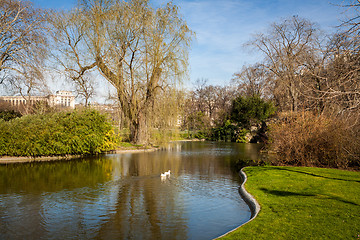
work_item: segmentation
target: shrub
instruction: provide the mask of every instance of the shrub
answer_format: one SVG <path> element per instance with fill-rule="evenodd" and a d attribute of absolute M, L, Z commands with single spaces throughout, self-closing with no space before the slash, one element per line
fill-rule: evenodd
<path fill-rule="evenodd" d="M 14 110 L 4 110 L 0 111 L 0 119 L 2 119 L 6 121 L 8 121 L 12 119 L 21 117 L 22 116 L 21 113 L 18 112 Z"/>
<path fill-rule="evenodd" d="M 17 156 L 48 156 L 74 154 L 78 155 L 99 153 L 105 151 L 112 150 L 116 147 L 117 137 L 110 122 L 105 118 L 107 117 L 94 110 L 85 110 L 83 111 L 63 112 L 52 114 L 46 114 L 28 115 L 21 118 L 14 119 L 8 122 L 0 121 L 0 155 Z"/>
<path fill-rule="evenodd" d="M 278 121 L 270 126 L 270 138 L 271 142 L 270 149 L 274 150 L 277 154 L 276 163 L 284 165 L 309 166 L 345 168 L 350 167 L 359 166 L 360 149 L 357 145 L 359 136 L 358 131 L 354 131 L 354 128 L 360 129 L 360 125 L 349 127 L 349 120 L 332 118 L 322 115 L 318 116 L 309 112 L 294 114 L 285 114 L 281 115 Z"/>
<path fill-rule="evenodd" d="M 230 116 L 232 122 L 237 123 L 243 127 L 249 129 L 251 125 L 260 123 L 264 121 L 274 114 L 276 109 L 271 102 L 267 102 L 258 96 L 246 97 L 238 96 L 233 102 L 232 108 Z"/>
<path fill-rule="evenodd" d="M 248 138 L 247 140 L 246 136 L 248 132 L 246 129 L 239 129 L 236 133 L 236 142 L 241 143 L 246 143 L 248 142 Z"/>
<path fill-rule="evenodd" d="M 214 141 L 229 141 L 236 142 L 238 139 L 238 134 L 236 134 L 240 131 L 239 127 L 234 124 L 229 120 L 226 120 L 223 125 L 216 127 L 211 129 L 210 139 Z"/>

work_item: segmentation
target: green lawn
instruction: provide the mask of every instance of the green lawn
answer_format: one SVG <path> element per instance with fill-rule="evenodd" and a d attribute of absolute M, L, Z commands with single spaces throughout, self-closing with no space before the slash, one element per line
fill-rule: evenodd
<path fill-rule="evenodd" d="M 245 187 L 257 200 L 261 207 L 259 215 L 251 222 L 241 227 L 232 233 L 221 239 L 342 239 L 360 239 L 360 172 L 353 172 L 340 170 L 298 167 L 248 167 L 243 171 L 248 175 L 248 180 Z"/>

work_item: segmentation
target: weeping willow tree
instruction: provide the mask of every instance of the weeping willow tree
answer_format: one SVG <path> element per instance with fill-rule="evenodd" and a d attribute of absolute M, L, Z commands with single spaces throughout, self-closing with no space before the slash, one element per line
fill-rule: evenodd
<path fill-rule="evenodd" d="M 63 13 L 52 19 L 56 30 L 53 38 L 61 47 L 57 54 L 64 64 L 65 68 L 72 73 L 73 78 L 80 77 L 90 70 L 95 68 L 116 90 L 117 98 L 123 114 L 129 122 L 131 141 L 138 144 L 146 144 L 149 139 L 149 119 L 153 118 L 156 102 L 163 98 L 157 98 L 159 93 L 169 87 L 175 86 L 187 72 L 188 54 L 193 33 L 179 14 L 177 6 L 170 2 L 163 6 L 156 9 L 152 7 L 147 0 L 122 1 L 118 0 L 81 0 L 76 8 L 68 13 Z"/>
<path fill-rule="evenodd" d="M 151 138 L 152 142 L 156 142 L 158 144 L 162 144 L 167 143 L 175 138 L 179 137 L 179 130 L 184 112 L 185 92 L 181 90 L 176 89 L 172 87 L 168 87 L 157 95 L 157 99 L 152 107 L 152 112 L 157 114 L 152 114 L 151 118 L 148 118 L 149 123 L 152 127 L 152 131 Z"/>

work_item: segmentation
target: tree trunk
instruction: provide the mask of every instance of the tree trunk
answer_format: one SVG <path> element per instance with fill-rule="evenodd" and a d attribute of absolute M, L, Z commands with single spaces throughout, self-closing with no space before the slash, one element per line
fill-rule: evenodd
<path fill-rule="evenodd" d="M 291 110 L 295 112 L 297 112 L 298 108 L 298 96 L 297 96 L 298 94 L 295 87 L 293 83 L 290 83 L 289 91 L 291 99 Z"/>
<path fill-rule="evenodd" d="M 130 135 L 131 142 L 133 142 L 135 144 L 144 145 L 148 144 L 148 140 L 147 123 L 146 115 L 141 113 L 140 113 L 137 118 L 136 120 L 132 121 L 131 126 L 131 137 Z"/>

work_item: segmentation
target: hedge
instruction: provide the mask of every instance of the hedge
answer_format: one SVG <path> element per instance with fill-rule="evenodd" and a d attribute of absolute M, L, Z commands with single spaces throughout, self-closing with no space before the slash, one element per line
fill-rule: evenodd
<path fill-rule="evenodd" d="M 42 156 L 71 155 L 77 155 L 94 154 L 115 149 L 117 141 L 117 137 L 111 124 L 105 116 L 94 110 L 88 110 L 76 111 L 70 112 L 63 112 L 48 114 L 27 115 L 20 118 L 13 119 L 9 121 L 0 120 L 0 156 L 29 156 L 33 157 Z"/>

